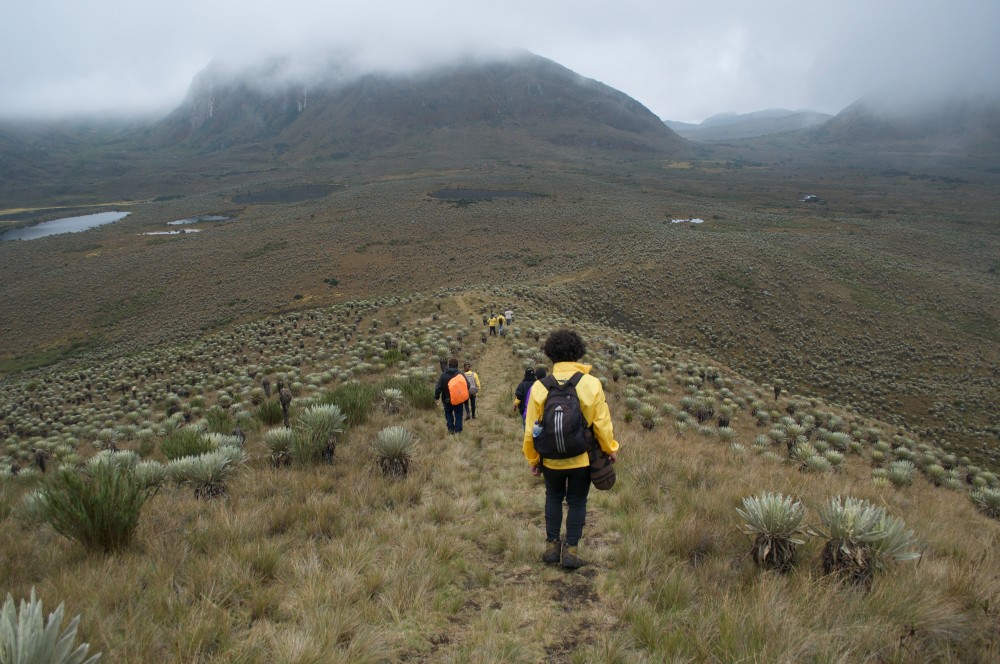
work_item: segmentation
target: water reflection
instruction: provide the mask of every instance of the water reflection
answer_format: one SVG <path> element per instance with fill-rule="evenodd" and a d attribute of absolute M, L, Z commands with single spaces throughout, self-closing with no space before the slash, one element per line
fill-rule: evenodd
<path fill-rule="evenodd" d="M 0 240 L 4 241 L 21 240 L 32 240 L 56 234 L 81 232 L 99 226 L 118 221 L 126 217 L 130 212 L 110 211 L 80 216 L 68 217 L 44 222 L 31 226 L 9 230 L 0 235 Z"/>
<path fill-rule="evenodd" d="M 193 217 L 167 222 L 167 225 L 175 226 L 176 225 L 186 225 L 195 224 L 201 222 L 225 221 L 231 218 L 227 216 L 217 215 L 202 215 L 200 216 Z"/>

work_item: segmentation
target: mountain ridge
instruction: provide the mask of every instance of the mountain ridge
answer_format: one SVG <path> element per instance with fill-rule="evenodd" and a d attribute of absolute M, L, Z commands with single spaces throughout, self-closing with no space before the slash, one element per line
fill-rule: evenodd
<path fill-rule="evenodd" d="M 211 151 L 255 143 L 283 146 L 281 151 L 308 158 L 308 152 L 363 153 L 404 144 L 417 135 L 463 126 L 476 126 L 490 130 L 521 130 L 542 143 L 632 152 L 676 152 L 686 150 L 686 143 L 640 103 L 621 92 L 539 56 L 526 53 L 509 60 L 465 62 L 410 74 L 371 73 L 346 80 L 335 78 L 310 85 L 299 82 L 278 82 L 266 90 L 239 76 L 224 76 L 208 68 L 197 76 L 185 100 L 151 132 L 150 145 L 158 148 L 174 142 Z"/>
<path fill-rule="evenodd" d="M 697 141 L 712 141 L 745 139 L 812 128 L 821 125 L 833 117 L 828 114 L 811 111 L 793 111 L 785 109 L 767 109 L 744 114 L 722 113 L 711 116 L 699 124 L 684 123 L 669 121 L 665 123 L 684 138 Z"/>

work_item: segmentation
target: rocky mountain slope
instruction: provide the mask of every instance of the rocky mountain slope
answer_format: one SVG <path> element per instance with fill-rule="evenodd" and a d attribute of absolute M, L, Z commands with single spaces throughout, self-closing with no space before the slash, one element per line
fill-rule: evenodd
<path fill-rule="evenodd" d="M 654 114 L 632 98 L 601 83 L 583 77 L 545 58 L 526 53 L 509 60 L 471 61 L 411 74 L 369 74 L 353 78 L 339 78 L 332 70 L 327 77 L 305 82 L 274 79 L 258 72 L 231 73 L 211 66 L 196 77 L 184 102 L 152 132 L 152 145 L 163 145 L 174 141 L 206 152 L 255 143 L 269 146 L 299 158 L 329 158 L 416 145 L 426 140 L 464 137 L 487 145 L 498 132 L 514 142 L 526 140 L 553 146 L 631 152 L 684 151 L 686 143 L 662 124 Z"/>

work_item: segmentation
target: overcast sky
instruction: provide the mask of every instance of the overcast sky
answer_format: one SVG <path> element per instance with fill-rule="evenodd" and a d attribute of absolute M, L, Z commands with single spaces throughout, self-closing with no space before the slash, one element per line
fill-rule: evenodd
<path fill-rule="evenodd" d="M 699 121 L 719 112 L 747 112 L 777 107 L 836 113 L 866 93 L 904 77 L 929 90 L 960 81 L 1000 90 L 1000 0 L 695 0 L 690 2 L 641 0 L 506 0 L 495 2 L 425 0 L 6 0 L 0 9 L 0 117 L 106 113 L 164 113 L 181 102 L 193 76 L 217 56 L 239 61 L 282 51 L 312 52 L 321 47 L 352 53 L 355 62 L 367 67 L 406 68 L 472 49 L 526 49 L 627 93 L 665 120 Z"/>

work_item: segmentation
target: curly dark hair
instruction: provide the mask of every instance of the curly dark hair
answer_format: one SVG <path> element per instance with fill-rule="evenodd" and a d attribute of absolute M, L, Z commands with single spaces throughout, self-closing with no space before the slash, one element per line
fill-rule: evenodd
<path fill-rule="evenodd" d="M 554 363 L 568 361 L 572 362 L 580 360 L 586 354 L 586 347 L 582 338 L 574 331 L 564 328 L 552 332 L 546 340 L 542 348 L 545 355 Z"/>

